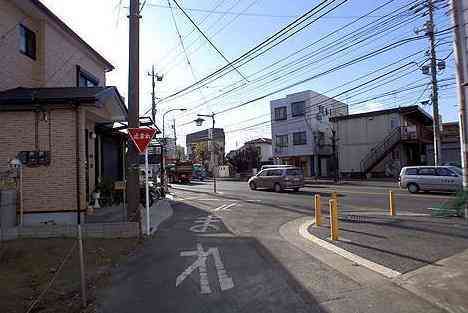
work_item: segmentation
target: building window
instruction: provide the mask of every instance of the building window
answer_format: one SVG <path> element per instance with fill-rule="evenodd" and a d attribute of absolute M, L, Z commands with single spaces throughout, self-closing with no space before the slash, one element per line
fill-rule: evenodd
<path fill-rule="evenodd" d="M 276 138 L 276 146 L 281 147 L 288 147 L 288 135 L 277 135 Z"/>
<path fill-rule="evenodd" d="M 77 87 L 96 87 L 99 85 L 99 81 L 95 76 L 84 70 L 78 65 L 77 66 Z"/>
<path fill-rule="evenodd" d="M 276 121 L 281 120 L 286 120 L 287 118 L 287 108 L 285 107 L 276 107 L 274 113 L 275 111 L 275 119 Z"/>
<path fill-rule="evenodd" d="M 296 145 L 305 145 L 307 142 L 307 138 L 305 130 L 304 132 L 297 132 L 293 133 L 293 144 Z"/>
<path fill-rule="evenodd" d="M 22 25 L 20 25 L 20 52 L 29 57 L 35 60 L 36 58 L 36 37 L 35 33 L 31 30 Z"/>
<path fill-rule="evenodd" d="M 291 115 L 294 116 L 301 116 L 305 114 L 305 101 L 299 101 L 301 102 L 297 102 L 291 103 Z"/>

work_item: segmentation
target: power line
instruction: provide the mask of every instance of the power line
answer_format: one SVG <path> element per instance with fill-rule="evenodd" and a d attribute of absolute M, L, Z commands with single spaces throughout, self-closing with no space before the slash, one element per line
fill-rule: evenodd
<path fill-rule="evenodd" d="M 225 61 L 229 64 L 231 64 L 231 60 L 230 62 L 226 57 L 214 44 L 204 33 L 192 19 L 180 6 L 177 1 L 178 0 L 173 0 L 174 2 L 177 6 L 183 13 L 192 24 L 203 36 Z M 246 77 L 236 68 L 232 65 L 232 68 L 243 78 L 247 81 Z"/>
<path fill-rule="evenodd" d="M 180 52 L 177 54 L 168 61 L 164 67 L 164 70 L 167 74 L 173 67 L 173 66 L 179 64 L 177 63 L 173 63 L 183 54 Z M 224 19 L 225 15 L 221 15 L 212 23 L 207 25 L 205 32 L 207 33 L 218 24 L 220 24 L 223 19 Z M 189 49 L 196 43 L 200 41 L 203 37 L 200 33 L 196 38 L 187 45 L 187 49 Z M 236 0 L 228 9 L 228 11 L 232 10 L 235 7 L 242 1 L 240 0 Z M 196 27 L 193 27 L 191 32 L 190 33 L 190 34 L 196 31 Z M 201 46 L 205 45 L 207 42 L 205 39 L 201 44 Z M 200 26 L 204 23 L 200 23 L 198 25 Z M 212 33 L 209 37 L 213 37 Z M 206 17 L 210 16 L 208 14 Z M 224 2 L 224 0 L 221 1 Z M 186 36 L 189 37 L 189 35 Z"/>
<path fill-rule="evenodd" d="M 297 18 L 299 15 L 281 15 L 269 14 L 254 12 L 236 12 L 224 11 L 210 10 L 198 8 L 192 8 L 184 7 L 184 10 L 188 11 L 199 12 L 214 14 L 224 14 L 235 15 L 246 16 L 257 17 L 280 18 Z M 346 19 L 355 18 L 359 16 L 329 16 L 325 18 L 334 19 Z M 151 6 L 161 8 L 169 8 L 168 6 L 159 4 L 148 4 Z M 385 17 L 380 15 L 373 15 L 368 18 L 380 18 Z"/>
<path fill-rule="evenodd" d="M 319 11 L 323 9 L 322 7 L 328 0 L 324 0 L 323 1 L 311 9 L 300 17 L 294 21 L 290 23 L 279 31 L 274 34 L 255 46 L 255 47 L 246 52 L 233 61 L 210 74 L 206 76 L 197 82 L 182 89 L 162 99 L 166 100 L 182 93 L 196 86 L 229 68 L 233 66 L 244 58 L 261 49 L 275 39 L 275 38 L 283 36 L 283 35 L 304 22 L 303 19 L 307 20 L 311 18 L 309 15 L 313 14 L 317 9 Z M 328 6 L 329 4 L 325 5 Z"/>
<path fill-rule="evenodd" d="M 354 33 L 356 34 L 353 37 L 357 38 L 361 38 L 359 33 L 357 33 L 357 30 L 349 34 L 339 40 L 335 41 L 335 46 L 339 46 L 340 44 L 340 40 L 344 42 L 348 42 L 344 40 L 346 39 L 344 38 L 348 37 Z M 291 56 L 297 53 L 294 53 L 278 61 L 271 65 L 266 67 L 259 71 L 249 76 L 250 77 L 282 61 L 290 56 Z M 333 43 L 329 43 L 329 44 L 324 47 L 323 47 L 308 54 L 309 55 L 315 54 L 318 51 L 323 51 L 323 49 L 333 47 Z M 386 5 L 394 1 L 392 0 L 391 0 L 372 11 L 367 14 L 372 13 Z M 300 51 L 301 51 L 317 43 L 323 39 L 321 38 L 313 43 L 299 50 Z M 402 9 L 409 5 L 407 5 L 393 11 L 392 14 L 397 12 Z M 357 20 L 350 23 L 339 29 L 340 30 L 352 24 L 357 21 Z M 388 18 L 386 23 L 387 23 L 396 17 L 391 17 L 389 18 Z M 371 25 L 375 23 L 375 22 L 365 25 L 370 27 Z M 366 32 L 365 27 L 361 32 L 361 33 L 365 33 Z M 335 31 L 324 37 L 327 37 L 332 34 L 336 32 L 337 31 Z M 382 21 L 378 21 L 376 22 L 381 24 L 384 22 Z M 233 89 L 233 90 L 237 89 L 243 86 L 239 86 Z M 270 74 L 265 74 L 265 76 L 269 75 Z M 284 65 L 285 68 L 288 65 Z M 198 88 L 200 88 L 204 86 L 203 84 L 202 86 Z M 408 20 L 415 19 L 413 18 L 412 18 Z M 391 27 L 386 30 L 393 28 Z M 362 18 L 362 17 L 358 19 L 358 20 Z M 235 84 L 230 84 L 233 85 Z"/>
<path fill-rule="evenodd" d="M 174 49 L 178 47 L 177 43 L 173 48 L 169 49 L 169 52 L 164 55 L 160 60 L 159 62 L 162 63 L 172 54 Z M 209 13 L 205 15 L 202 20 L 200 20 L 198 24 L 201 25 L 205 24 L 204 23 L 211 14 L 212 13 Z M 185 39 L 188 38 L 196 29 L 195 27 L 192 27 L 191 31 L 188 33 L 182 36 L 184 40 Z M 225 0 L 220 0 L 215 4 L 214 9 L 215 10 L 225 2 Z M 149 4 L 149 6 L 154 6 L 151 4 Z M 181 54 L 180 53 L 176 55 L 178 56 Z M 200 36 L 197 39 L 202 37 Z"/>
<path fill-rule="evenodd" d="M 214 33 L 210 34 L 211 38 L 213 38 L 227 27 L 233 23 L 239 16 L 240 15 L 236 15 L 227 23 L 214 32 Z M 192 51 L 189 53 L 192 55 L 199 51 L 206 43 L 206 41 L 201 43 Z M 253 0 L 249 5 L 242 10 L 242 13 L 246 11 L 256 3 L 260 0 Z M 168 73 L 177 66 L 181 62 L 177 62 L 173 64 L 173 65 L 166 69 L 166 73 Z M 189 48 L 193 44 L 199 40 L 194 40 L 189 46 Z M 173 59 L 177 59 L 177 57 L 181 54 L 179 54 Z M 240 1 L 236 2 L 237 3 Z"/>

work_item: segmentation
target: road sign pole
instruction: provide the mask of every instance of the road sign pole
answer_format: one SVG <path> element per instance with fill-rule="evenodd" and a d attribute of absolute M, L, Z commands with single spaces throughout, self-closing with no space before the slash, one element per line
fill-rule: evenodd
<path fill-rule="evenodd" d="M 148 149 L 146 149 L 145 152 L 145 187 L 146 207 L 146 218 L 147 216 L 146 223 L 147 234 L 149 237 L 150 233 L 150 223 L 149 204 L 149 195 L 148 176 Z"/>

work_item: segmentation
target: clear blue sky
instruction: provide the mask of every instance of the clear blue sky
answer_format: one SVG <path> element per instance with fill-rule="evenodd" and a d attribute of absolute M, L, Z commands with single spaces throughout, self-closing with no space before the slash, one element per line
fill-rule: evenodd
<path fill-rule="evenodd" d="M 157 96 L 163 97 L 205 76 L 226 63 L 194 29 L 179 10 L 174 9 L 175 18 L 187 50 L 195 75 L 194 79 L 178 39 L 167 0 L 148 0 L 142 14 L 141 38 L 141 113 L 145 112 L 150 104 L 151 81 L 146 74 L 154 63 L 157 71 L 166 74 L 163 82 L 157 85 Z M 200 27 L 230 61 L 235 58 L 320 2 L 307 0 L 280 1 L 266 0 L 178 0 L 181 6 L 200 10 L 187 10 Z M 254 84 L 204 105 L 200 105 L 203 101 L 219 94 L 221 89 L 241 78 L 234 72 L 202 89 L 187 96 L 161 104 L 159 114 L 171 108 L 200 106 L 197 110 L 182 114 L 168 115 L 168 120 L 175 117 L 179 142 L 183 145 L 185 134 L 201 129 L 190 123 L 197 113 L 215 112 L 265 94 L 338 65 L 395 41 L 415 36 L 414 29 L 424 22 L 425 18 L 420 18 L 392 32 L 388 31 L 381 36 L 358 45 L 349 51 L 313 65 L 298 74 L 286 76 L 281 81 L 263 86 Z M 115 65 L 117 70 L 109 74 L 108 84 L 117 85 L 122 94 L 127 95 L 128 39 L 128 24 L 127 20 L 128 2 L 116 0 L 84 1 L 43 0 L 46 4 Z M 400 47 L 382 55 L 319 78 L 218 116 L 217 127 L 224 127 L 226 131 L 227 149 L 233 149 L 247 140 L 262 136 L 270 137 L 270 125 L 266 124 L 241 131 L 228 132 L 260 123 L 269 119 L 269 100 L 307 89 L 324 92 L 367 73 L 375 69 L 426 47 L 428 41 L 424 39 Z M 318 39 L 387 1 L 349 0 L 338 8 L 269 52 L 239 69 L 247 77 L 261 68 Z M 416 71 L 411 74 L 378 88 L 369 88 L 363 93 L 354 97 L 349 94 L 337 98 L 349 104 L 352 112 L 413 104 L 418 100 L 427 100 L 430 92 L 423 87 L 395 95 L 366 102 L 362 101 L 391 90 L 409 85 L 417 81 L 421 83 L 428 82 L 430 78 Z M 374 20 L 383 20 L 390 11 L 414 1 L 395 0 L 384 8 L 334 37 L 317 45 L 316 49 Z M 441 109 L 444 121 L 457 120 L 456 95 L 454 84 L 443 88 L 440 95 Z M 442 37 L 437 51 L 439 58 L 445 58 L 452 50 L 449 34 Z M 436 13 L 437 26 L 439 30 L 450 27 L 450 20 L 444 8 Z M 447 59 L 448 67 L 440 75 L 441 79 L 455 77 L 452 56 Z M 326 93 L 330 97 L 355 85 L 350 85 L 345 88 Z M 421 60 L 425 56 L 421 54 L 398 65 L 411 61 Z M 216 6 L 216 13 L 200 12 L 213 10 Z M 251 15 L 235 15 L 242 11 Z M 426 105 L 426 111 L 431 112 L 432 108 Z M 411 16 L 409 11 L 401 19 Z"/>

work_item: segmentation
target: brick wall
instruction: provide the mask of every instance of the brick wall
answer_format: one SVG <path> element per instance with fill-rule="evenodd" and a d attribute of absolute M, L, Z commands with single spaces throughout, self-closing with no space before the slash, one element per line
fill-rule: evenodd
<path fill-rule="evenodd" d="M 48 120 L 44 121 L 41 114 L 39 115 L 38 130 L 38 149 L 43 150 L 49 150 L 49 143 L 51 151 L 51 166 L 29 167 L 24 167 L 23 173 L 24 191 L 24 206 L 25 212 L 43 211 L 76 210 L 76 193 L 77 187 L 76 183 L 75 144 L 75 111 L 68 109 L 57 109 L 47 112 Z M 21 151 L 35 150 L 35 124 L 36 112 L 0 112 L 0 140 L 1 144 L 0 155 L 0 171 L 6 168 L 8 160 L 13 158 Z M 84 187 L 84 169 L 83 165 L 82 182 Z M 49 126 L 51 135 L 49 139 Z M 84 209 L 84 196 L 82 203 Z"/>
<path fill-rule="evenodd" d="M 19 52 L 20 45 L 19 23 L 21 23 L 36 33 L 38 43 L 37 47 L 38 51 L 42 48 L 40 41 L 40 35 L 41 23 L 35 19 L 16 8 L 10 0 L 0 0 L 0 90 L 14 88 L 19 86 L 28 87 L 40 87 L 42 78 L 41 75 L 41 63 L 37 60 L 35 61 Z"/>

